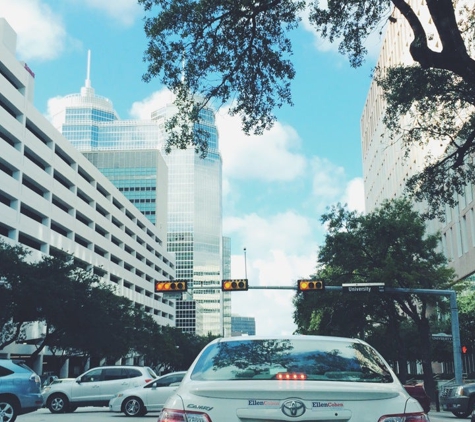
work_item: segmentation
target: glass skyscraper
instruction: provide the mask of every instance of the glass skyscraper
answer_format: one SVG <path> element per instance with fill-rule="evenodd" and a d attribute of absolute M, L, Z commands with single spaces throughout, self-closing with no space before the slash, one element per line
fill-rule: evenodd
<path fill-rule="evenodd" d="M 200 126 L 209 133 L 209 148 L 206 158 L 200 158 L 193 148 L 184 150 L 174 149 L 168 154 L 164 152 L 165 142 L 164 121 L 176 111 L 172 103 L 158 105 L 150 120 L 120 120 L 111 103 L 108 99 L 96 95 L 90 83 L 88 63 L 88 76 L 80 94 L 64 96 L 61 110 L 53 116 L 53 125 L 104 174 L 110 179 L 137 208 L 153 222 L 167 231 L 168 250 L 176 255 L 176 279 L 188 280 L 191 296 L 199 306 L 190 307 L 178 300 L 177 308 L 182 310 L 177 326 L 183 321 L 185 331 L 194 331 L 198 334 L 229 335 L 231 331 L 230 293 L 221 293 L 221 279 L 229 278 L 230 240 L 225 238 L 223 248 L 222 223 L 222 163 L 218 142 L 218 136 L 213 109 L 202 110 Z M 186 309 L 198 316 L 199 322 L 192 327 L 186 315 Z"/>
<path fill-rule="evenodd" d="M 221 281 L 223 277 L 223 249 L 222 224 L 217 222 L 222 222 L 222 162 L 218 147 L 218 137 L 213 110 L 206 109 L 201 112 L 201 126 L 209 135 L 207 157 L 202 159 L 192 148 L 185 150 L 173 149 L 170 154 L 163 154 L 169 170 L 168 251 L 176 253 L 176 279 L 192 280 L 192 296 L 201 306 L 204 334 L 223 334 L 222 329 L 218 332 L 215 327 L 224 327 L 224 334 L 230 333 L 230 315 L 223 316 L 230 311 L 224 307 L 225 299 L 229 299 L 229 293 L 221 294 Z M 165 120 L 175 112 L 174 105 L 167 104 L 152 113 L 152 121 L 157 122 L 160 128 L 164 127 Z M 162 133 L 163 139 L 166 133 Z"/>

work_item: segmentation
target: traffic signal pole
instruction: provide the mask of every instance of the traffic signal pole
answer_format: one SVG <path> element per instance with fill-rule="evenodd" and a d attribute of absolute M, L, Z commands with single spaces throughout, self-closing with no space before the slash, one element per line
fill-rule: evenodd
<path fill-rule="evenodd" d="M 418 289 L 400 288 L 387 288 L 384 290 L 390 293 L 414 294 L 429 295 L 448 296 L 450 300 L 451 321 L 452 341 L 453 346 L 454 368 L 455 382 L 460 385 L 463 383 L 463 370 L 461 354 L 460 327 L 459 325 L 458 310 L 456 299 L 456 292 L 453 290 Z"/>
<path fill-rule="evenodd" d="M 451 326 L 453 350 L 454 368 L 455 382 L 460 385 L 463 383 L 463 370 L 461 352 L 460 330 L 456 297 L 456 292 L 452 290 L 420 289 L 402 288 L 396 288 L 384 287 L 384 293 L 381 292 L 376 294 L 392 293 L 395 294 L 416 294 L 425 295 L 448 296 L 450 301 L 451 322 Z M 247 289 L 261 289 L 284 290 L 297 290 L 297 286 L 255 286 L 249 285 Z M 324 294 L 324 291 L 343 291 L 343 286 L 333 286 L 325 285 L 324 290 L 313 290 L 314 294 Z"/>

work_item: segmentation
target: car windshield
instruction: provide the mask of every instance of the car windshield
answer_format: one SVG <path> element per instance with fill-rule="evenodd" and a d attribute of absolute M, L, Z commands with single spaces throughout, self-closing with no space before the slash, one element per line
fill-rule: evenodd
<path fill-rule="evenodd" d="M 207 347 L 196 364 L 190 376 L 194 380 L 267 380 L 294 377 L 308 381 L 339 381 L 383 383 L 394 382 L 387 366 L 377 353 L 370 347 L 363 343 L 341 340 L 320 340 L 311 341 L 303 339 L 248 340 L 243 339 L 216 343 Z"/>

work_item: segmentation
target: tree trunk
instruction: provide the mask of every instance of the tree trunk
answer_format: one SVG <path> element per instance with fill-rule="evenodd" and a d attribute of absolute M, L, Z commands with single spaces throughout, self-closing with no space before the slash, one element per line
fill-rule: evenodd
<path fill-rule="evenodd" d="M 421 319 L 417 325 L 421 341 L 421 348 L 422 362 L 424 381 L 424 387 L 426 391 L 432 402 L 436 402 L 436 383 L 434 378 L 432 369 L 431 346 L 431 336 L 429 322 L 426 317 L 421 317 Z"/>

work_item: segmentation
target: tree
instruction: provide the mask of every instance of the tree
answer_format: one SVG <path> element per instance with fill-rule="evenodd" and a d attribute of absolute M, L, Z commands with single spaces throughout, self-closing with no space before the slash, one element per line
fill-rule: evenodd
<path fill-rule="evenodd" d="M 187 370 L 201 351 L 214 337 L 210 335 L 206 336 L 198 336 L 192 333 L 187 333 L 176 327 L 162 326 L 157 325 L 153 334 L 149 335 L 149 339 L 139 344 L 136 350 L 143 355 L 150 365 L 157 369 L 158 372 L 167 373 L 172 371 Z"/>
<path fill-rule="evenodd" d="M 29 356 L 32 360 L 46 348 L 58 357 L 56 373 L 64 361 L 73 356 L 88 358 L 96 365 L 104 359 L 114 364 L 118 359 L 133 355 L 139 355 L 150 365 L 167 371 L 187 369 L 205 345 L 215 337 L 199 336 L 183 332 L 176 328 L 159 326 L 152 316 L 126 298 L 116 295 L 112 285 L 101 282 L 99 277 L 77 266 L 73 256 L 60 252 L 53 256 L 43 256 L 37 263 L 29 259 L 29 252 L 23 247 L 10 245 L 0 240 L 0 324 L 0 350 L 13 342 L 26 340 L 24 330 L 28 324 L 37 323 L 42 325 L 43 335 L 33 340 L 37 349 Z"/>
<path fill-rule="evenodd" d="M 337 205 L 321 217 L 328 230 L 324 244 L 319 251 L 316 277 L 323 279 L 327 285 L 340 285 L 344 283 L 365 283 L 384 282 L 386 287 L 429 289 L 446 289 L 454 280 L 454 272 L 446 266 L 445 257 L 437 251 L 439 236 L 427 233 L 423 217 L 413 210 L 407 200 L 385 201 L 381 207 L 366 216 Z M 306 324 L 310 321 L 310 328 L 325 335 L 329 330 L 332 335 L 347 323 L 354 334 L 364 337 L 372 336 L 379 327 L 384 327 L 387 341 L 395 346 L 399 356 L 410 356 L 408 348 L 401 349 L 402 340 L 407 339 L 403 332 L 403 326 L 407 320 L 412 321 L 417 331 L 420 347 L 418 351 L 424 372 L 424 382 L 429 395 L 435 398 L 435 386 L 432 374 L 431 337 L 430 320 L 432 311 L 437 305 L 443 309 L 444 302 L 437 297 L 424 295 L 395 293 L 373 294 L 365 297 L 331 292 L 325 292 L 310 299 L 308 294 L 296 297 L 295 321 L 301 331 L 307 329 Z M 309 308 L 313 309 L 308 320 Z"/>
<path fill-rule="evenodd" d="M 19 246 L 12 246 L 0 241 L 0 303 L 2 303 L 0 314 L 2 325 L 0 349 L 16 341 L 24 340 L 24 329 L 28 324 L 37 323 L 42 324 L 44 334 L 35 340 L 36 351 L 30 356 L 32 360 L 47 346 L 53 353 L 60 352 L 65 359 L 74 355 L 84 355 L 115 360 L 126 355 L 134 346 L 135 333 L 142 327 L 136 325 L 138 312 L 144 320 L 147 316 L 141 309 L 135 309 L 133 302 L 114 293 L 112 286 L 101 282 L 98 276 L 77 267 L 73 257 L 67 254 L 59 254 L 55 256 L 43 256 L 38 262 L 32 262 L 26 249 Z"/>
<path fill-rule="evenodd" d="M 7 244 L 0 239 L 0 325 L 2 328 L 0 331 L 0 349 L 8 345 L 21 338 L 23 323 L 23 311 L 17 307 L 19 295 L 14 287 L 19 285 L 20 281 L 28 276 L 30 265 L 25 261 L 28 254 L 27 250 L 20 246 Z"/>
<path fill-rule="evenodd" d="M 254 1 L 250 0 L 138 0 L 146 10 L 145 33 L 149 40 L 144 59 L 149 64 L 143 80 L 148 81 L 158 76 L 163 84 L 175 93 L 178 112 L 165 124 L 168 131 L 168 147 L 186 148 L 189 144 L 206 155 L 207 141 L 205 132 L 199 130 L 200 111 L 213 101 L 216 107 L 231 102 L 230 115 L 240 115 L 244 132 L 260 134 L 275 123 L 274 110 L 285 104 L 292 104 L 291 81 L 296 75 L 291 61 L 292 45 L 289 35 L 299 24 L 302 12 L 307 11 L 310 23 L 322 37 L 339 44 L 339 52 L 348 56 L 351 67 L 362 65 L 367 52 L 364 43 L 369 34 L 398 19 L 406 20 L 415 35 L 409 51 L 418 66 L 398 67 L 376 77 L 384 90 L 388 106 L 385 121 L 396 137 L 402 137 L 406 149 L 428 144 L 434 138 L 443 143 L 443 154 L 434 158 L 429 155 L 426 169 L 411 179 L 408 188 L 416 200 L 429 200 L 432 215 L 440 215 L 441 204 L 454 202 L 454 193 L 460 193 L 468 180 L 475 180 L 475 173 L 470 157 L 475 151 L 475 116 L 472 107 L 475 103 L 475 62 L 469 52 L 475 31 L 475 13 L 470 4 L 449 0 L 423 0 L 429 11 L 442 47 L 439 52 L 431 48 L 429 41 L 432 35 L 427 33 L 410 0 L 338 0 L 325 2 L 293 0 Z M 416 121 L 412 130 L 399 126 L 400 118 L 410 112 L 422 113 L 427 122 Z M 456 16 L 454 4 L 465 12 Z"/>
<path fill-rule="evenodd" d="M 473 328 L 473 323 L 475 319 L 475 292 L 472 286 L 472 281 L 467 283 L 461 283 L 455 287 L 459 292 L 457 296 L 457 304 L 459 312 L 460 335 L 462 343 L 470 346 L 473 352 L 475 348 L 475 334 Z"/>

